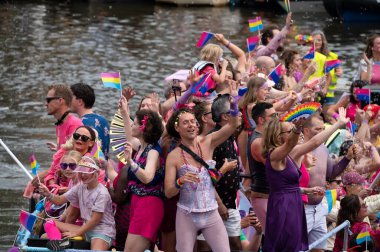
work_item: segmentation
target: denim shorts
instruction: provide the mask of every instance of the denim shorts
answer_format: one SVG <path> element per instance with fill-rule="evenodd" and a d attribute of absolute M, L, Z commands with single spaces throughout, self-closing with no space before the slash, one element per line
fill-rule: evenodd
<path fill-rule="evenodd" d="M 85 233 L 85 235 L 86 241 L 91 242 L 92 239 L 97 239 L 95 238 L 101 239 L 108 243 L 108 244 L 110 248 L 113 242 L 113 239 L 110 237 L 106 235 L 91 231 L 89 231 Z"/>

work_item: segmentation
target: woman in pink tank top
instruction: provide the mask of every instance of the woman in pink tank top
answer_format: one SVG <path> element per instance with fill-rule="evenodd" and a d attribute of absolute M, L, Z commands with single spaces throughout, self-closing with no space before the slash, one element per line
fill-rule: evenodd
<path fill-rule="evenodd" d="M 363 55 L 363 59 L 360 70 L 360 79 L 368 82 L 372 85 L 380 85 L 380 34 L 375 34 L 373 35 L 372 35 L 368 38 L 366 47 L 365 52 Z"/>

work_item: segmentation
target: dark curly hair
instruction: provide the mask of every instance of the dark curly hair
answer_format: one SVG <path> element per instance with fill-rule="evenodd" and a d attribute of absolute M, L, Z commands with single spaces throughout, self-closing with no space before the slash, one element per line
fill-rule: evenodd
<path fill-rule="evenodd" d="M 194 114 L 199 124 L 199 129 L 201 133 L 203 130 L 203 123 L 202 116 L 206 114 L 204 113 L 208 113 L 207 112 L 206 106 L 210 104 L 204 101 L 197 100 L 193 100 L 193 103 L 195 103 L 195 105 L 193 108 Z"/>
<path fill-rule="evenodd" d="M 171 116 L 167 122 L 166 126 L 166 130 L 169 135 L 174 138 L 180 139 L 181 138 L 178 132 L 176 131 L 175 127 L 176 121 L 177 123 L 180 115 L 180 114 L 185 113 L 189 113 L 194 115 L 193 111 L 190 110 L 186 108 L 182 108 L 182 109 L 175 111 Z"/>
<path fill-rule="evenodd" d="M 156 143 L 160 138 L 162 134 L 164 129 L 163 128 L 162 120 L 159 116 L 158 113 L 150 110 L 143 109 L 136 112 L 136 117 L 138 121 L 138 122 L 141 126 L 141 122 L 144 118 L 144 116 L 147 116 L 147 120 L 146 127 L 143 133 L 143 137 L 144 141 L 150 144 Z"/>

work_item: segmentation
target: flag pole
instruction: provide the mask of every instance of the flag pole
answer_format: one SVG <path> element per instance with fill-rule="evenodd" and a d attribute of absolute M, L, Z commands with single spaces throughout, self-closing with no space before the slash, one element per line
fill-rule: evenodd
<path fill-rule="evenodd" d="M 121 89 L 120 92 L 121 96 L 120 97 L 124 96 L 123 95 L 122 92 L 123 88 L 122 90 L 121 78 L 121 75 L 119 70 L 120 84 Z"/>
<path fill-rule="evenodd" d="M 290 0 L 286 0 L 288 3 L 288 13 L 291 12 L 290 4 Z"/>
<path fill-rule="evenodd" d="M 30 179 L 31 180 L 33 180 L 33 177 L 29 172 L 22 164 L 18 159 L 7 146 L 2 140 L 3 139 L 0 139 L 0 143 L 3 147 L 13 159 L 24 172 Z"/>

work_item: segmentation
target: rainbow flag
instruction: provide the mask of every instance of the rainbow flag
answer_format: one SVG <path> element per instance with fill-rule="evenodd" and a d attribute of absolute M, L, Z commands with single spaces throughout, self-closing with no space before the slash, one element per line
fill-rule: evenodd
<path fill-rule="evenodd" d="M 34 215 L 23 210 L 21 210 L 19 218 L 21 225 L 25 227 L 28 231 L 32 233 L 33 229 L 33 227 L 37 219 L 38 218 Z"/>
<path fill-rule="evenodd" d="M 325 70 L 325 72 L 326 74 L 330 72 L 331 70 L 336 68 L 341 65 L 341 61 L 337 59 L 336 60 L 332 60 L 326 61 Z"/>
<path fill-rule="evenodd" d="M 101 78 L 104 86 L 107 87 L 115 88 L 119 90 L 122 90 L 121 84 L 121 80 L 120 73 L 101 73 Z"/>
<path fill-rule="evenodd" d="M 371 239 L 370 235 L 368 231 L 364 231 L 366 232 L 362 232 L 357 235 L 356 242 L 358 245 L 364 242 L 367 242 L 371 240 Z"/>
<path fill-rule="evenodd" d="M 331 190 L 327 190 L 325 193 L 325 196 L 327 201 L 328 207 L 328 212 L 330 213 L 332 209 L 336 203 L 337 195 L 337 190 L 335 189 Z"/>
<path fill-rule="evenodd" d="M 281 76 L 282 72 L 282 64 L 279 64 L 279 65 L 275 67 L 275 68 L 268 76 L 269 80 L 270 79 L 277 85 Z"/>
<path fill-rule="evenodd" d="M 257 17 L 254 19 L 249 20 L 249 24 L 250 32 L 254 32 L 264 28 L 263 27 L 261 17 Z"/>
<path fill-rule="evenodd" d="M 32 170 L 32 174 L 37 175 L 37 170 L 39 169 L 40 165 L 37 161 L 34 154 L 32 154 L 29 159 L 30 161 L 30 167 Z"/>
<path fill-rule="evenodd" d="M 95 143 L 90 153 L 91 156 L 96 158 L 98 159 L 100 158 L 105 160 L 105 158 L 104 154 L 101 149 L 101 145 L 97 142 L 99 141 L 95 141 Z"/>
<path fill-rule="evenodd" d="M 315 51 L 314 46 L 312 46 L 309 51 L 303 58 L 304 59 L 314 59 L 314 57 Z"/>
<path fill-rule="evenodd" d="M 370 103 L 370 99 L 371 91 L 370 89 L 365 89 L 355 88 L 354 91 L 355 96 L 356 96 L 359 101 L 363 101 L 365 102 Z"/>
<path fill-rule="evenodd" d="M 247 38 L 247 48 L 248 52 L 250 52 L 254 50 L 260 39 L 259 36 L 255 36 Z"/>
<path fill-rule="evenodd" d="M 200 37 L 200 38 L 197 43 L 196 46 L 199 48 L 203 47 L 214 35 L 213 33 L 209 32 L 207 32 L 203 31 Z"/>

